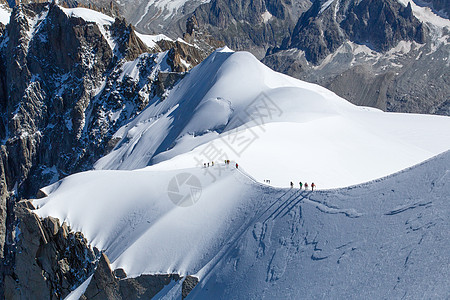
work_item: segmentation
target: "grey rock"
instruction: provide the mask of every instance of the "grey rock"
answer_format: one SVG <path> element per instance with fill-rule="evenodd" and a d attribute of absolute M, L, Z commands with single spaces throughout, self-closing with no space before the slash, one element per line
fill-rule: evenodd
<path fill-rule="evenodd" d="M 84 296 L 88 299 L 100 299 L 117 300 L 121 299 L 119 291 L 118 283 L 113 274 L 110 268 L 110 263 L 108 257 L 103 253 L 102 253 L 98 264 L 90 283 L 85 291 Z"/>
<path fill-rule="evenodd" d="M 113 271 L 114 276 L 118 279 L 123 279 L 127 277 L 126 273 L 122 268 L 118 268 Z"/>
<path fill-rule="evenodd" d="M 182 299 L 185 299 L 189 294 L 195 287 L 198 284 L 199 280 L 198 278 L 194 276 L 188 275 L 184 280 L 182 286 Z"/>
<path fill-rule="evenodd" d="M 316 1 L 308 11 L 304 13 L 297 23 L 291 38 L 290 48 L 304 49 L 307 60 L 317 64 L 328 55 L 338 49 L 347 39 L 360 44 L 366 44 L 376 51 L 383 52 L 393 48 L 400 40 L 415 41 L 422 44 L 425 39 L 426 29 L 418 19 L 413 16 L 411 6 L 404 7 L 395 0 L 364 0 L 357 2 L 346 0 L 336 0 L 326 9 L 322 11 L 322 6 L 325 1 Z"/>
<path fill-rule="evenodd" d="M 80 233 L 68 233 L 67 225 L 59 226 L 59 220 L 52 218 L 41 220 L 28 208 L 28 201 L 21 201 L 16 207 L 16 215 L 18 222 L 16 244 L 14 271 L 5 277 L 5 296 L 9 299 L 58 299 L 67 296 L 73 288 L 86 279 L 94 270 L 97 258 L 93 250 L 88 246 L 87 242 Z"/>
<path fill-rule="evenodd" d="M 111 271 L 109 258 L 102 252 L 100 260 L 91 280 L 85 292 L 81 298 L 86 300 L 95 299 L 121 300 L 124 299 L 151 299 L 167 285 L 173 281 L 178 281 L 182 279 L 178 274 L 168 274 L 146 275 L 142 275 L 135 278 L 125 278 L 126 274 L 122 269 L 118 269 L 113 272 Z M 186 297 L 198 281 L 196 278 L 189 276 L 184 280 L 182 287 L 182 298 Z"/>

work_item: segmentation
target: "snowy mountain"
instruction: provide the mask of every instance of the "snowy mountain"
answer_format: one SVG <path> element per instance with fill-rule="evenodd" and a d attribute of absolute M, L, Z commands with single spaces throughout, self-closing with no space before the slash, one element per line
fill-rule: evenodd
<path fill-rule="evenodd" d="M 158 298 L 177 298 L 185 288 L 185 280 L 190 276 L 198 280 L 188 297 L 196 299 L 256 297 L 260 298 L 361 297 L 442 297 L 448 293 L 447 284 L 450 274 L 446 268 L 446 246 L 450 238 L 446 204 L 448 191 L 450 117 L 386 113 L 353 105 L 322 87 L 297 80 L 270 70 L 249 53 L 234 52 L 224 48 L 215 52 L 174 86 L 163 101 L 155 101 L 114 136 L 122 139 L 114 150 L 96 163 L 97 170 L 73 175 L 41 190 L 46 197 L 32 202 L 40 218 L 53 217 L 65 222 L 75 231 L 82 232 L 92 246 L 102 250 L 109 260 L 102 258 L 97 271 L 68 298 L 104 292 L 108 299 L 125 299 L 130 292 L 128 284 L 141 283 L 141 295 L 151 289 L 143 283 L 157 275 L 168 278 L 159 290 L 150 290 Z M 226 156 L 216 157 L 214 167 L 203 155 L 215 148 L 229 155 L 254 133 L 259 134 L 252 143 L 233 155 L 231 164 L 223 163 Z M 321 191 L 298 190 L 298 180 L 314 181 Z M 378 178 L 414 165 L 445 151 L 427 162 L 383 179 Z M 290 179 L 296 182 L 295 188 L 277 188 L 272 186 L 288 186 Z M 255 113 L 266 118 L 264 124 L 256 123 Z M 369 183 L 343 187 L 374 179 Z M 234 138 L 239 144 L 231 144 Z"/>
<path fill-rule="evenodd" d="M 450 111 L 449 98 L 448 54 L 450 50 L 450 21 L 438 15 L 421 1 L 415 1 L 375 0 L 354 1 L 337 0 L 333 1 L 317 1 L 299 20 L 290 38 L 285 40 L 283 44 L 269 50 L 263 62 L 276 70 L 295 77 L 325 86 L 355 104 L 376 107 L 386 111 L 439 114 L 448 115 Z"/>
<path fill-rule="evenodd" d="M 295 189 L 277 189 L 256 182 L 243 171 L 227 164 L 211 167 L 211 172 L 217 172 L 221 167 L 221 175 L 214 181 L 201 168 L 162 170 L 156 166 L 134 171 L 95 171 L 73 175 L 59 183 L 47 188 L 48 197 L 33 202 L 40 208 L 35 212 L 41 217 L 54 216 L 69 223 L 74 230 L 83 232 L 92 245 L 104 250 L 111 260 L 112 269 L 123 269 L 129 278 L 140 278 L 141 274 L 169 274 L 192 275 L 199 279 L 199 283 L 189 296 L 193 299 L 232 299 L 252 297 L 262 298 L 373 297 L 446 298 L 449 278 L 447 246 L 450 240 L 448 214 L 449 173 L 450 153 L 446 153 L 414 168 L 375 182 L 343 189 L 313 192 Z M 174 280 L 157 295 L 157 299 L 179 297 L 182 282 Z M 170 191 L 188 196 L 185 202 L 175 202 Z M 189 187 L 201 188 L 200 194 L 189 193 Z M 76 293 L 81 295 L 89 284 L 88 280 Z M 178 181 L 180 185 L 171 185 L 186 176 L 189 181 Z"/>
<path fill-rule="evenodd" d="M 108 8 L 114 5 L 114 11 L 117 11 L 131 23 L 140 31 L 149 34 L 161 33 L 161 32 L 172 35 L 172 37 L 176 37 L 175 32 L 179 34 L 183 33 L 184 28 L 175 28 L 179 25 L 176 23 L 187 15 L 193 12 L 195 8 L 202 4 L 208 3 L 211 0 L 141 0 L 137 1 L 123 0 L 116 1 L 94 0 L 81 0 L 76 3 L 82 4 L 86 6 L 91 5 L 102 10 L 110 10 Z M 70 5 L 71 1 L 63 1 Z"/>
<path fill-rule="evenodd" d="M 449 149 L 450 122 L 448 117 L 384 113 L 378 110 L 355 106 L 322 87 L 297 80 L 273 71 L 265 66 L 249 53 L 239 52 L 235 53 L 225 48 L 214 53 L 191 72 L 170 91 L 164 101 L 153 101 L 140 115 L 116 132 L 114 138 L 120 140 L 114 150 L 94 164 L 96 169 L 135 169 L 159 163 L 171 168 L 190 168 L 212 161 L 236 160 L 259 182 L 269 178 L 274 186 L 284 187 L 292 180 L 313 180 L 321 188 L 332 188 L 353 185 L 385 176 L 413 165 Z"/>
<path fill-rule="evenodd" d="M 263 1 L 232 0 L 123 2 L 122 8 L 135 5 L 139 26 L 162 23 L 164 29 L 186 26 L 185 40 L 170 38 L 156 30 L 154 35 L 139 34 L 126 21 L 81 7 L 68 8 L 52 3 L 17 4 L 12 11 L 0 11 L 0 294 L 7 299 L 96 299 L 255 298 L 444 298 L 448 297 L 449 184 L 450 117 L 384 112 L 377 109 L 354 105 L 325 88 L 275 72 L 247 52 L 234 52 L 224 46 L 200 63 L 217 46 L 216 33 L 238 46 L 258 51 L 270 47 L 264 62 L 281 71 L 324 84 L 356 103 L 392 110 L 446 114 L 448 92 L 448 21 L 441 0 L 432 0 L 433 8 L 391 0 L 331 1 Z M 97 1 L 102 11 L 117 12 L 113 3 Z M 317 184 L 317 190 L 298 190 L 299 181 Z"/>

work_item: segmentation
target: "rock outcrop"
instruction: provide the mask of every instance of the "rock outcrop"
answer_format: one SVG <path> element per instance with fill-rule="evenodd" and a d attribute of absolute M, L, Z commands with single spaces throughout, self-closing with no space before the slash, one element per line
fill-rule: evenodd
<path fill-rule="evenodd" d="M 81 233 L 72 233 L 65 222 L 61 226 L 58 220 L 51 217 L 41 220 L 32 211 L 33 207 L 30 201 L 20 201 L 16 208 L 16 215 L 18 219 L 14 232 L 15 264 L 11 273 L 5 275 L 4 284 L 4 295 L 6 299 L 61 299 L 68 295 L 73 288 L 86 279 L 94 271 L 99 254 L 96 249 L 91 249 Z"/>
<path fill-rule="evenodd" d="M 106 299 L 110 300 L 141 299 L 151 299 L 166 286 L 173 281 L 178 282 L 182 279 L 182 299 L 186 298 L 190 292 L 198 284 L 198 278 L 191 276 L 182 277 L 177 274 L 142 275 L 135 278 L 127 278 L 125 273 L 121 268 L 113 272 L 110 267 L 110 263 L 108 257 L 103 253 L 100 259 L 96 270 L 86 290 L 80 299 L 85 300 L 95 300 Z"/>
<path fill-rule="evenodd" d="M 66 14 L 59 6 L 53 3 L 18 4 L 13 8 L 11 21 L 1 33 L 0 39 L 0 232 L 1 274 L 10 276 L 0 283 L 0 289 L 7 282 L 17 281 L 13 276 L 16 262 L 14 235 L 16 222 L 35 222 L 30 217 L 22 221 L 22 216 L 15 216 L 14 203 L 20 199 L 34 197 L 39 189 L 72 173 L 90 169 L 95 161 L 113 148 L 118 140 L 112 135 L 131 118 L 138 114 L 148 103 L 161 101 L 167 89 L 171 87 L 183 76 L 185 71 L 199 63 L 208 53 L 181 41 L 173 42 L 150 49 L 136 35 L 133 27 L 120 18 L 110 23 L 100 24 Z M 62 295 L 61 291 L 49 286 L 50 282 L 57 285 L 61 276 L 48 278 L 47 286 L 50 293 Z M 168 53 L 154 53 L 162 48 Z"/>

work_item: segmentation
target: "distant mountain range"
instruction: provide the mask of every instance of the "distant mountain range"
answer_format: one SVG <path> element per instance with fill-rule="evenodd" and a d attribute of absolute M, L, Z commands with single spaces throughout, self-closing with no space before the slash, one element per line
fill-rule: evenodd
<path fill-rule="evenodd" d="M 376 107 L 388 111 L 450 115 L 450 82 L 447 64 L 450 40 L 450 2 L 440 0 L 421 1 L 393 0 L 363 0 L 359 1 L 339 0 L 297 0 L 293 1 L 279 0 L 228 0 L 194 1 L 190 0 L 170 1 L 134 1 L 106 2 L 90 0 L 83 0 L 76 3 L 93 6 L 112 14 L 122 14 L 140 31 L 153 34 L 163 33 L 173 38 L 181 36 L 186 32 L 186 23 L 195 24 L 196 31 L 222 41 L 232 49 L 250 51 L 270 67 L 283 73 L 324 86 L 356 104 Z M 71 6 L 75 3 L 65 2 Z"/>

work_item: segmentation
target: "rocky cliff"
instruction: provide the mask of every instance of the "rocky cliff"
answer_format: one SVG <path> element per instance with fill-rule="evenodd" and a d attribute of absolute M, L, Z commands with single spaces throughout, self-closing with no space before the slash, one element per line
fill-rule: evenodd
<path fill-rule="evenodd" d="M 82 234 L 71 232 L 66 223 L 60 224 L 58 220 L 51 217 L 41 220 L 32 211 L 33 207 L 30 201 L 20 201 L 16 207 L 17 220 L 13 246 L 15 247 L 14 256 L 15 264 L 11 271 L 4 274 L 4 298 L 9 299 L 61 299 L 68 295 L 72 289 L 85 280 L 94 270 L 100 255 L 97 249 L 91 249 Z"/>
<path fill-rule="evenodd" d="M 316 1 L 308 11 L 304 13 L 297 23 L 291 38 L 291 44 L 286 48 L 297 48 L 305 51 L 306 59 L 312 63 L 317 64 L 331 53 L 335 52 L 345 41 L 349 40 L 359 44 L 367 44 L 372 49 L 378 52 L 385 52 L 396 46 L 401 41 L 415 41 L 419 43 L 425 43 L 426 29 L 418 19 L 413 16 L 411 5 L 404 7 L 395 0 L 366 0 L 358 2 L 336 0 L 327 7 L 327 3 Z"/>
<path fill-rule="evenodd" d="M 10 23 L 1 31 L 0 44 L 0 244 L 3 261 L 1 271 L 5 279 L 1 281 L 1 288 L 10 291 L 25 286 L 26 270 L 20 276 L 16 271 L 18 259 L 15 239 L 23 230 L 15 225 L 34 221 L 15 210 L 15 203 L 21 199 L 35 196 L 39 188 L 75 172 L 90 169 L 95 161 L 115 146 L 114 133 L 131 118 L 140 112 L 148 103 L 162 101 L 164 93 L 183 76 L 184 72 L 197 64 L 208 55 L 208 51 L 181 41 L 160 41 L 149 48 L 136 34 L 133 27 L 120 18 L 112 19 L 93 11 L 84 10 L 76 12 L 51 3 L 33 3 L 14 6 Z M 62 281 L 62 270 L 57 277 L 46 277 L 47 282 L 40 285 L 57 298 L 72 289 L 75 283 L 74 279 L 66 284 Z M 13 281 L 20 285 L 14 288 Z M 65 291 L 61 292 L 60 286 L 64 286 Z"/>
<path fill-rule="evenodd" d="M 450 110 L 448 94 L 450 94 L 448 68 L 444 62 L 448 59 L 450 31 L 450 22 L 435 16 L 419 20 L 413 10 L 410 2 L 406 7 L 394 0 L 365 0 L 357 1 L 337 0 L 333 1 L 318 1 L 299 19 L 290 40 L 279 47 L 270 48 L 262 61 L 274 69 L 298 78 L 325 86 L 355 104 L 375 107 L 389 111 L 448 115 Z"/>

